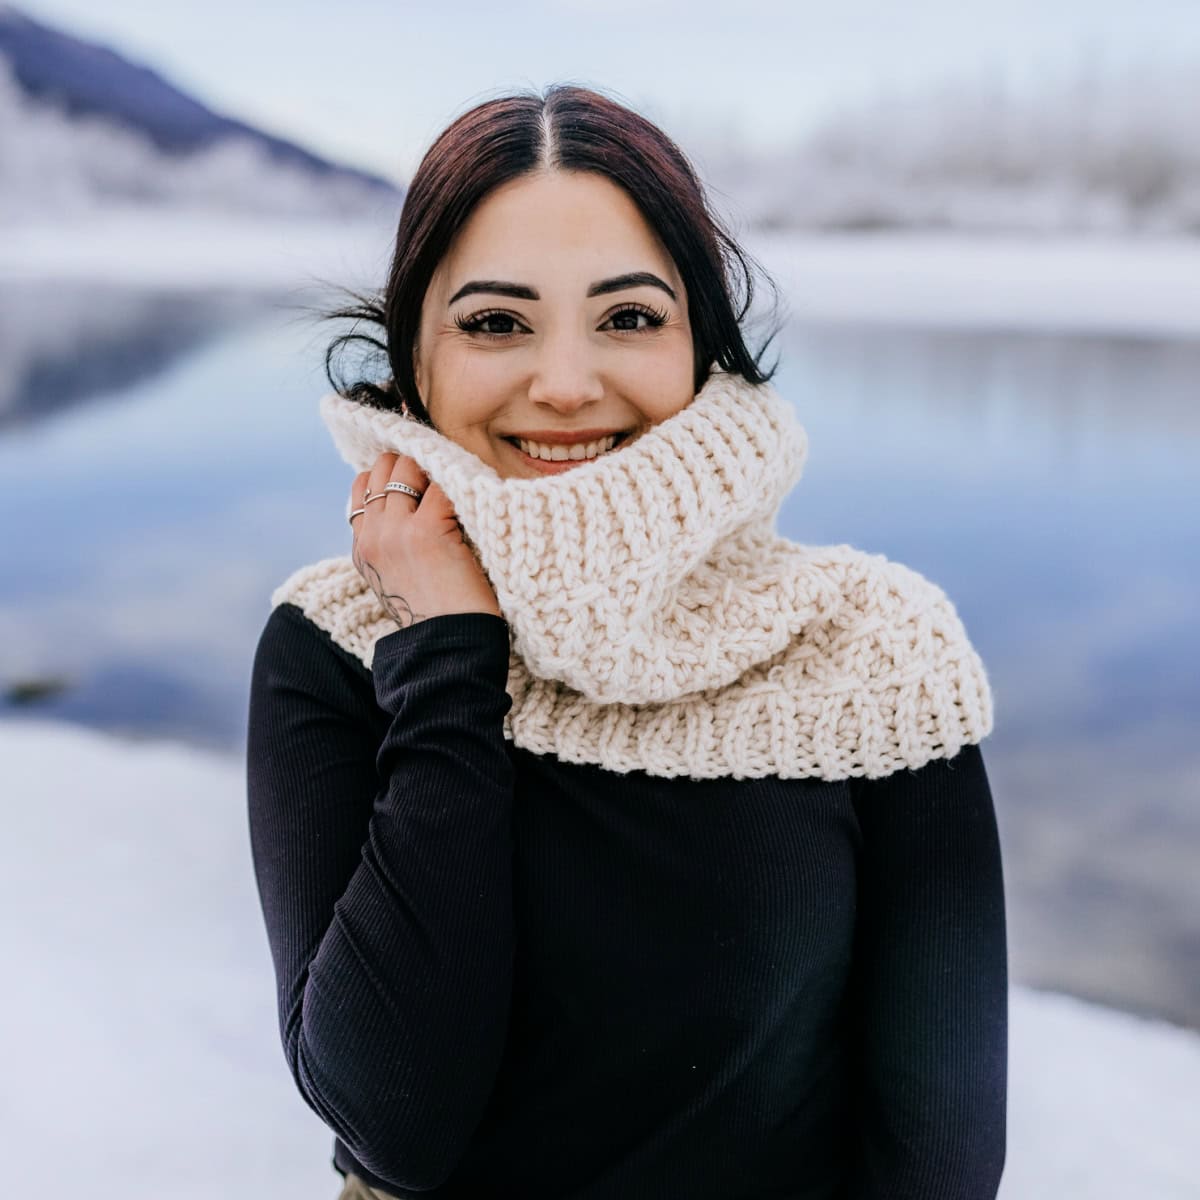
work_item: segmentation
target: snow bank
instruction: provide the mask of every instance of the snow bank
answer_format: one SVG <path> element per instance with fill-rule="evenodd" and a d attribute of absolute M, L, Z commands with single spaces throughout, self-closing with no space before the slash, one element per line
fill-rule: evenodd
<path fill-rule="evenodd" d="M 115 205 L 70 217 L 26 218 L 4 226 L 0 242 L 0 282 L 25 280 L 142 285 L 150 287 L 243 288 L 297 287 L 325 278 L 341 286 L 378 286 L 385 279 L 398 212 L 348 222 L 294 217 L 263 218 L 213 214 L 182 214 L 166 209 Z"/>
<path fill-rule="evenodd" d="M 818 321 L 867 321 L 887 324 L 1188 338 L 1200 336 L 1200 239 L 1042 236 L 896 233 L 878 234 L 748 234 L 743 241 L 778 282 L 794 317 Z"/>
<path fill-rule="evenodd" d="M 743 243 L 782 286 L 790 313 L 799 319 L 1184 337 L 1200 337 L 1200 240 L 899 233 L 814 235 L 747 231 Z M 385 281 L 395 231 L 391 213 L 359 222 L 184 217 L 164 211 L 112 208 L 73 220 L 26 221 L 6 229 L 0 240 L 0 281 L 50 281 L 182 287 L 299 287 L 327 280 L 335 284 L 374 288 Z"/>
<path fill-rule="evenodd" d="M 18 965 L 0 999 L 0 1021 L 8 1031 L 0 1141 L 9 1191 L 15 1194 L 86 1192 L 93 1200 L 249 1196 L 321 1200 L 336 1195 L 329 1133 L 299 1098 L 287 1073 L 276 1027 L 273 975 L 252 875 L 242 761 L 170 743 L 128 741 L 65 724 L 12 719 L 0 724 L 0 759 L 4 764 L 6 836 L 0 842 L 0 916 L 8 963 Z M 1060 1200 L 1065 1196 L 1184 1200 L 1200 1190 L 1194 1147 L 1200 1082 L 1200 1035 L 1056 995 L 1014 988 L 1011 999 L 1009 1152 L 1003 1200 Z"/>

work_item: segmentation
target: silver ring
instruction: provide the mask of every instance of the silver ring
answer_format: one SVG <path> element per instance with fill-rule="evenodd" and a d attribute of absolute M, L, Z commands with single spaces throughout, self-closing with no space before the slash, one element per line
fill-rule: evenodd
<path fill-rule="evenodd" d="M 366 505 L 377 500 L 385 499 L 386 497 L 385 492 L 380 492 L 364 500 L 364 510 Z"/>
<path fill-rule="evenodd" d="M 348 520 L 351 525 L 354 518 L 355 517 L 362 514 L 365 510 L 365 508 L 359 508 L 352 511 L 348 516 Z"/>
<path fill-rule="evenodd" d="M 395 491 L 404 493 L 420 501 L 424 493 L 417 490 L 402 482 L 394 481 L 389 481 L 385 486 L 385 491 Z"/>

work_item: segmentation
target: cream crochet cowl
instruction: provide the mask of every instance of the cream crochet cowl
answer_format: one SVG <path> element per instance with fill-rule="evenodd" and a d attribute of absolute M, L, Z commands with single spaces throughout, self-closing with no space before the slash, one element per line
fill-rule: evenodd
<path fill-rule="evenodd" d="M 717 369 L 687 406 L 616 450 L 556 475 L 508 479 L 439 431 L 397 412 L 381 411 L 332 393 L 321 398 L 321 414 L 341 455 L 357 471 L 369 469 L 383 449 L 407 454 L 443 488 L 495 593 L 509 629 L 510 656 L 504 736 L 518 746 L 565 761 L 668 777 L 875 778 L 954 754 L 991 733 L 994 706 L 985 670 L 947 594 L 911 568 L 847 545 L 813 546 L 786 540 L 774 529 L 780 505 L 803 471 L 809 441 L 791 406 L 772 388 Z M 301 567 L 272 593 L 272 606 L 289 601 L 370 669 L 376 639 L 397 629 L 346 554 Z"/>

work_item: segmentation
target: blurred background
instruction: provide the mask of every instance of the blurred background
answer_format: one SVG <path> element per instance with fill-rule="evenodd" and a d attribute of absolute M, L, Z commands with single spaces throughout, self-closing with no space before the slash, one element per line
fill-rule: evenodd
<path fill-rule="evenodd" d="M 779 285 L 785 319 L 776 387 L 795 403 L 811 439 L 809 463 L 779 522 L 795 541 L 848 543 L 910 564 L 947 590 L 990 671 L 997 724 L 985 747 L 1004 851 L 1012 980 L 1009 1161 L 1002 1196 L 1197 1196 L 1200 1093 L 1200 528 L 1200 9 L 1192 0 L 812 3 L 533 0 L 430 6 L 347 0 L 337 5 L 35 0 L 0 9 L 0 774 L 6 835 L 0 843 L 0 932 L 17 974 L 0 1003 L 11 1071 L 0 1083 L 0 1142 L 12 1176 L 108 1196 L 335 1196 L 330 1137 L 293 1089 L 277 1038 L 272 975 L 249 860 L 242 762 L 250 664 L 272 590 L 299 565 L 350 550 L 343 508 L 351 477 L 318 419 L 331 287 L 381 285 L 407 180 L 437 132 L 473 104 L 507 90 L 567 80 L 603 88 L 662 125 L 694 160 L 726 222 Z"/>

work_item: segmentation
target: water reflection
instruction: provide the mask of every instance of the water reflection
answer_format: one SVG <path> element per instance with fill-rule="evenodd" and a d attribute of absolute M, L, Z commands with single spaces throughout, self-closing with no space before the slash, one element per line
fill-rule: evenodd
<path fill-rule="evenodd" d="M 0 430 L 37 421 L 155 378 L 180 358 L 219 337 L 239 321 L 252 320 L 263 299 L 242 293 L 100 288 L 63 282 L 0 282 Z"/>
<path fill-rule="evenodd" d="M 802 542 L 845 542 L 904 561 L 939 583 L 953 599 L 988 667 L 996 698 L 997 730 L 987 744 L 1004 845 L 1014 976 L 1200 1025 L 1199 893 L 1193 868 L 1200 837 L 1196 596 L 1200 570 L 1195 453 L 1199 422 L 1200 344 L 1142 339 L 807 325 L 786 330 L 777 387 L 797 405 L 812 441 L 808 469 L 781 514 L 780 531 Z M 352 472 L 339 460 L 317 415 L 325 330 L 295 318 L 286 297 L 173 297 L 76 291 L 62 311 L 45 288 L 0 291 L 4 412 L 39 417 L 0 427 L 0 684 L 8 693 L 3 716 L 57 715 L 134 736 L 169 735 L 242 750 L 250 657 L 274 587 L 298 565 L 350 549 L 343 504 Z"/>

